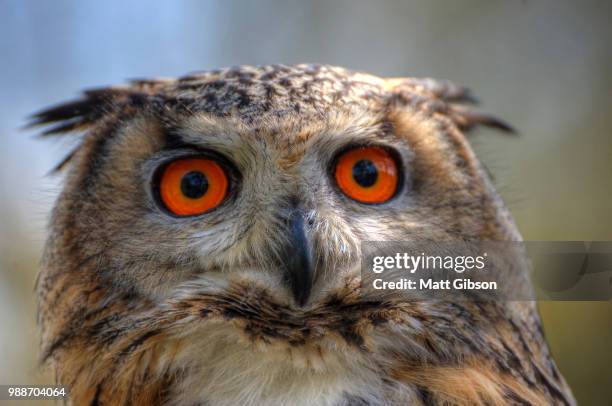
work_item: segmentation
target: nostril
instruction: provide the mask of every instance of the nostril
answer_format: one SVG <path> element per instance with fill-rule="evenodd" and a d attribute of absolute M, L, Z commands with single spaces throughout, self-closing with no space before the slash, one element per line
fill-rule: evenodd
<path fill-rule="evenodd" d="M 306 216 L 306 224 L 309 226 L 313 226 L 315 223 L 315 218 L 313 214 L 309 214 L 311 215 Z"/>
<path fill-rule="evenodd" d="M 288 203 L 290 207 L 295 208 L 299 206 L 300 204 L 300 200 L 298 196 L 296 195 L 292 195 L 288 197 Z"/>

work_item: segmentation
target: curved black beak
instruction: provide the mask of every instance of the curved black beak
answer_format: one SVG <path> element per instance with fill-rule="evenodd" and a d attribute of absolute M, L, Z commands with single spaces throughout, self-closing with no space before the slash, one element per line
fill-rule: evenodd
<path fill-rule="evenodd" d="M 295 209 L 291 213 L 287 221 L 287 241 L 281 256 L 281 260 L 286 272 L 285 276 L 290 286 L 293 295 L 297 304 L 303 306 L 307 301 L 311 293 L 313 282 L 314 272 L 314 268 L 311 245 L 305 232 L 304 218 L 305 216 L 301 210 Z"/>

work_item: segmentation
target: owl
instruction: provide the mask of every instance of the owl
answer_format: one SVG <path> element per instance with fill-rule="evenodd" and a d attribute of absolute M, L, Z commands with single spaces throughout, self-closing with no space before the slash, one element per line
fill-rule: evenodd
<path fill-rule="evenodd" d="M 470 146 L 466 134 L 479 125 L 512 131 L 504 122 L 475 109 L 468 89 L 433 79 L 383 78 L 330 65 L 241 66 L 192 74 L 175 79 L 136 80 L 126 85 L 89 90 L 79 99 L 34 114 L 31 124 L 47 126 L 43 135 L 80 133 L 76 148 L 56 167 L 65 173 L 63 189 L 54 208 L 37 287 L 42 362 L 54 370 L 58 383 L 68 387 L 70 405 L 327 405 L 574 405 L 572 394 L 550 356 L 534 301 L 457 301 L 374 296 L 363 290 L 361 267 L 363 241 L 521 241 L 520 233 Z"/>

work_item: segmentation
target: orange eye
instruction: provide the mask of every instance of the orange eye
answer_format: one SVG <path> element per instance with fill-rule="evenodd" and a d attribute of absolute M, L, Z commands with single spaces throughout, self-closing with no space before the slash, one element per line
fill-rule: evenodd
<path fill-rule="evenodd" d="M 224 199 L 227 193 L 228 185 L 228 178 L 222 167 L 216 162 L 210 159 L 201 158 L 180 159 L 167 165 L 161 176 L 159 190 L 161 200 L 168 210 L 177 215 L 186 216 L 201 214 L 218 206 Z"/>
<path fill-rule="evenodd" d="M 362 203 L 382 203 L 393 197 L 397 190 L 399 174 L 396 162 L 386 149 L 379 147 L 357 147 L 342 154 L 338 159 L 335 170 L 335 178 L 338 185 L 345 195 Z"/>

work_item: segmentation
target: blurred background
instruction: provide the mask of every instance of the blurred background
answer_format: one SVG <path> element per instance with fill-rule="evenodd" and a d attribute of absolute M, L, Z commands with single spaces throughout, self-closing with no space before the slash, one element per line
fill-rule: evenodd
<path fill-rule="evenodd" d="M 72 140 L 40 140 L 33 133 L 19 130 L 28 115 L 48 105 L 74 97 L 80 89 L 118 83 L 126 79 L 151 76 L 172 76 L 229 65 L 312 62 L 334 64 L 385 76 L 428 76 L 448 79 L 472 88 L 486 110 L 498 114 L 520 130 L 519 137 L 510 137 L 483 130 L 473 138 L 474 147 L 494 175 L 497 186 L 510 207 L 526 240 L 612 240 L 612 4 L 606 1 L 541 0 L 379 1 L 263 1 L 45 1 L 0 0 L 0 289 L 0 384 L 52 383 L 51 374 L 37 369 L 37 336 L 33 288 L 50 209 L 57 194 L 62 176 L 47 176 L 47 172 L 66 154 Z M 582 405 L 612 405 L 612 302 L 540 302 L 540 307 L 551 348 L 559 365 Z"/>

